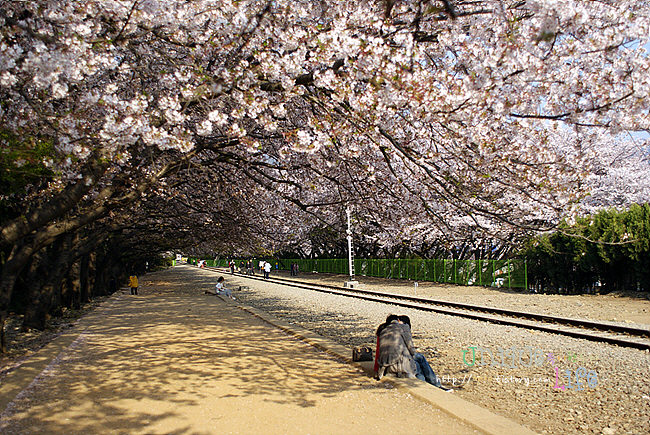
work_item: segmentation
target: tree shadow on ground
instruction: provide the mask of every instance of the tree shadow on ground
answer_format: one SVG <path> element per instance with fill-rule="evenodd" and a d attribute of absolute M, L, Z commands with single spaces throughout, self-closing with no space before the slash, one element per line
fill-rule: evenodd
<path fill-rule="evenodd" d="M 166 433 L 198 433 L 184 416 L 205 408 L 211 413 L 218 400 L 245 401 L 255 396 L 263 403 L 292 405 L 304 408 L 314 407 L 320 399 L 335 397 L 343 391 L 367 388 L 385 388 L 379 385 L 369 387 L 359 382 L 360 371 L 350 366 L 336 361 L 330 356 L 274 328 L 260 320 L 215 297 L 196 295 L 198 287 L 214 282 L 214 275 L 194 280 L 194 296 L 187 296 L 191 290 L 173 291 L 188 281 L 182 276 L 169 281 L 169 291 L 163 287 L 158 295 L 147 296 L 146 285 L 141 296 L 120 295 L 108 306 L 94 314 L 95 318 L 73 344 L 63 352 L 3 414 L 0 429 L 3 433 L 23 433 L 27 427 L 40 433 L 135 433 L 149 425 L 175 421 L 167 426 Z"/>

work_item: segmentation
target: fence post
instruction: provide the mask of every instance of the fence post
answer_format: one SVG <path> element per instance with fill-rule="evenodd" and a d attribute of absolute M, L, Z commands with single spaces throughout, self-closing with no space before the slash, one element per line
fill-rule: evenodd
<path fill-rule="evenodd" d="M 508 272 L 508 288 L 511 289 L 511 266 L 510 259 L 507 260 Z"/>
<path fill-rule="evenodd" d="M 437 260 L 433 259 L 433 277 L 432 281 L 435 282 L 437 282 L 436 273 L 436 261 Z"/>
<path fill-rule="evenodd" d="M 446 259 L 443 259 L 443 264 L 444 278 L 443 276 L 444 281 L 442 282 L 447 282 L 447 278 Z"/>
<path fill-rule="evenodd" d="M 524 259 L 524 275 L 525 291 L 528 292 L 528 288 L 527 271 L 527 259 Z"/>
<path fill-rule="evenodd" d="M 465 278 L 463 284 L 463 285 L 467 285 L 469 282 L 469 271 L 470 273 L 469 266 L 469 260 L 463 260 L 463 264 L 465 265 Z"/>
<path fill-rule="evenodd" d="M 447 260 L 446 258 L 443 262 L 444 266 L 444 281 L 445 283 L 449 283 L 450 282 L 450 278 L 452 274 L 447 268 L 446 263 L 447 265 Z"/>
<path fill-rule="evenodd" d="M 491 285 L 492 287 L 492 283 L 496 282 L 495 281 L 495 261 L 497 260 L 491 260 L 492 264 L 492 281 Z"/>

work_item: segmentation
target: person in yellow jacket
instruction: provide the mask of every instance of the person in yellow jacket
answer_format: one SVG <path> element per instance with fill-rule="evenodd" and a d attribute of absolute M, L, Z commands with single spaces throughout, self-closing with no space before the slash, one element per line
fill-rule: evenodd
<path fill-rule="evenodd" d="M 138 293 L 138 279 L 136 275 L 131 275 L 129 278 L 129 286 L 131 290 L 131 295 L 137 295 Z"/>

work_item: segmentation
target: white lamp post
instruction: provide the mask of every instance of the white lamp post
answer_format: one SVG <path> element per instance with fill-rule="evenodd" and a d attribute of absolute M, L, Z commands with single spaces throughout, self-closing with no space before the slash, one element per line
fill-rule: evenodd
<path fill-rule="evenodd" d="M 345 288 L 354 288 L 359 286 L 359 282 L 355 280 L 354 263 L 354 259 L 352 239 L 351 213 L 350 207 L 346 207 L 347 223 L 347 228 L 346 235 L 347 233 L 348 251 L 349 277 L 349 280 L 345 282 Z"/>

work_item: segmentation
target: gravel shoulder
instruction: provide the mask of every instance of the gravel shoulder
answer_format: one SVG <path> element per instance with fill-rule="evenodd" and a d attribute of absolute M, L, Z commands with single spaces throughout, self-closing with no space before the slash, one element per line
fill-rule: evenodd
<path fill-rule="evenodd" d="M 413 281 L 384 279 L 364 276 L 355 278 L 362 284 L 364 289 L 399 294 L 414 295 L 442 300 L 510 309 L 557 316 L 578 318 L 650 327 L 650 294 L 638 292 L 619 292 L 603 295 L 567 295 L 524 293 L 504 288 L 493 288 L 477 286 L 462 286 L 424 282 L 418 282 L 417 289 Z M 302 273 L 297 279 L 303 281 L 342 286 L 346 280 L 346 276 L 327 274 Z M 284 278 L 292 278 L 286 273 L 280 272 L 275 275 Z"/>
<path fill-rule="evenodd" d="M 650 353 L 550 334 L 420 311 L 252 280 L 241 277 L 224 275 L 231 288 L 243 288 L 235 293 L 243 302 L 347 346 L 370 345 L 374 348 L 374 331 L 390 312 L 409 315 L 412 321 L 415 344 L 425 355 L 438 375 L 463 398 L 519 422 L 540 433 L 611 434 L 625 433 L 636 434 L 650 434 Z M 644 299 L 609 296 L 585 296 L 525 295 L 489 289 L 426 285 L 418 286 L 417 294 L 452 300 L 515 308 L 571 317 L 579 317 L 648 325 L 647 315 L 648 301 Z M 366 287 L 407 294 L 412 287 L 403 283 L 366 282 Z M 302 275 L 301 280 L 309 279 L 326 283 L 342 284 L 341 277 Z M 476 355 L 472 361 L 472 346 Z M 530 309 L 534 300 L 536 309 Z"/>

